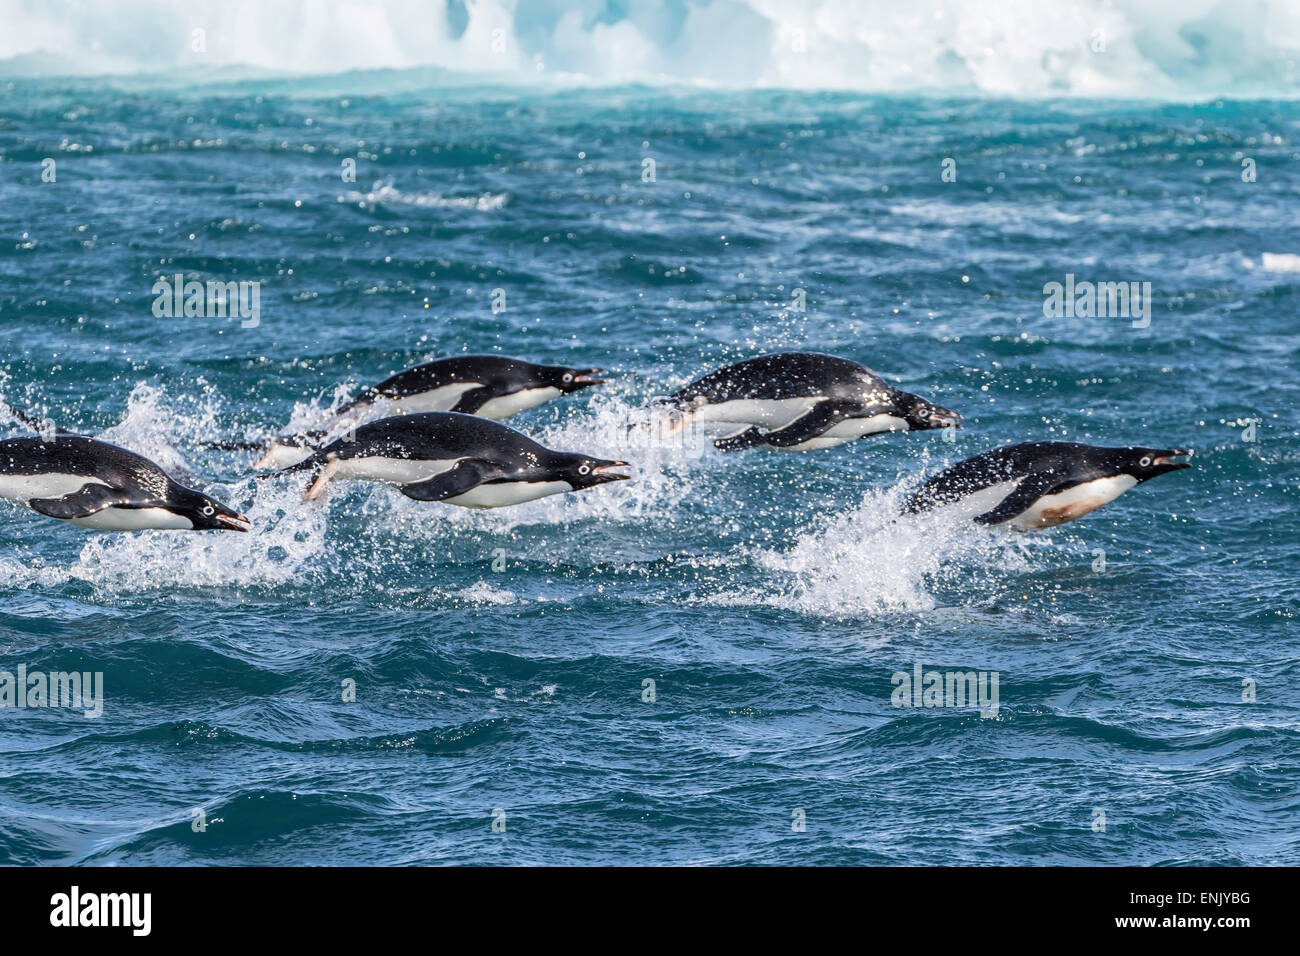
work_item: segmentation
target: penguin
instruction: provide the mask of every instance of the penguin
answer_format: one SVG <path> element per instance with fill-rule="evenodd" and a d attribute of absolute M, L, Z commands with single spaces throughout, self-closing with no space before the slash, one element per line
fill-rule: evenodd
<path fill-rule="evenodd" d="M 1164 473 L 1191 467 L 1191 463 L 1172 460 L 1191 452 L 1140 447 L 1104 447 L 1068 442 L 1027 442 L 992 449 L 960 462 L 930 478 L 906 500 L 904 511 L 917 514 L 943 506 L 958 506 L 978 523 L 986 525 L 1004 524 L 1017 530 L 1036 530 L 1073 521 L 1111 501 L 1130 488 Z"/>
<path fill-rule="evenodd" d="M 356 428 L 355 434 L 336 440 L 279 474 L 309 471 L 314 479 L 304 495 L 304 500 L 316 500 L 335 477 L 396 483 L 403 494 L 418 501 L 441 501 L 465 507 L 486 509 L 513 505 L 558 493 L 578 490 L 631 477 L 608 469 L 627 466 L 626 462 L 600 459 L 574 453 L 550 450 L 509 427 L 487 419 L 458 412 L 429 412 L 385 418 Z"/>
<path fill-rule="evenodd" d="M 156 529 L 249 531 L 250 520 L 205 494 L 180 485 L 151 460 L 112 444 L 84 436 L 62 434 L 48 437 L 17 437 L 0 441 L 0 498 L 26 504 L 38 513 L 93 530 L 120 531 Z"/>
<path fill-rule="evenodd" d="M 960 415 L 890 385 L 862 364 L 843 358 L 814 352 L 790 352 L 765 355 L 730 365 L 698 379 L 656 404 L 669 409 L 675 424 L 708 423 L 742 426 L 739 431 L 713 441 L 716 448 L 727 451 L 764 445 L 781 450 L 807 450 L 830 447 L 855 439 L 885 432 L 959 427 Z"/>
<path fill-rule="evenodd" d="M 440 359 L 406 369 L 365 390 L 333 412 L 336 420 L 365 418 L 379 402 L 389 403 L 391 415 L 450 410 L 500 421 L 563 395 L 605 383 L 597 376 L 603 369 L 539 365 L 519 359 L 495 355 L 467 355 Z M 254 468 L 282 467 L 299 461 L 321 446 L 329 431 L 321 430 L 273 439 Z"/>

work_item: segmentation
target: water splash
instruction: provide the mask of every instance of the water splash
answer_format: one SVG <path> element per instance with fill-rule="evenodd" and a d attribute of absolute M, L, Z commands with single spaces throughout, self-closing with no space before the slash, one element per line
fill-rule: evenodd
<path fill-rule="evenodd" d="M 108 428 L 96 435 L 101 440 L 122 446 L 153 461 L 179 481 L 193 481 L 193 469 L 183 453 L 176 447 L 177 443 L 195 444 L 221 434 L 222 422 L 222 402 L 220 396 L 200 380 L 196 392 L 178 400 L 170 398 L 163 388 L 147 382 L 136 383 L 128 397 L 126 412 L 121 422 Z"/>
<path fill-rule="evenodd" d="M 977 594 L 1000 588 L 998 576 L 1029 570 L 1032 544 L 1023 537 L 979 527 L 956 513 L 940 511 L 922 515 L 901 515 L 902 502 L 916 482 L 907 479 L 888 489 L 867 491 L 859 507 L 828 519 L 819 527 L 805 533 L 787 550 L 758 549 L 750 556 L 754 564 L 772 575 L 762 587 L 714 597 L 711 602 L 725 604 L 754 603 L 823 616 L 870 615 L 933 609 L 942 590 L 955 585 Z"/>

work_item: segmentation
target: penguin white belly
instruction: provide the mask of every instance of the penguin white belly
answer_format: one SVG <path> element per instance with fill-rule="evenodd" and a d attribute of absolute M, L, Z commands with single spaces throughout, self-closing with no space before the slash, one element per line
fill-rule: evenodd
<path fill-rule="evenodd" d="M 33 475 L 0 475 L 0 497 L 12 501 L 24 502 L 33 498 L 59 498 L 78 491 L 88 483 L 105 484 L 101 480 L 93 476 L 86 476 L 56 473 Z"/>
<path fill-rule="evenodd" d="M 154 529 L 169 529 L 192 530 L 194 526 L 189 519 L 162 508 L 129 508 L 109 507 L 86 517 L 69 519 L 68 523 L 87 529 L 107 531 L 132 531 Z"/>
<path fill-rule="evenodd" d="M 968 494 L 956 501 L 942 505 L 934 510 L 951 517 L 969 520 L 994 509 L 1019 485 L 1019 479 L 998 483 Z"/>
<path fill-rule="evenodd" d="M 549 401 L 562 394 L 560 389 L 549 386 L 521 390 L 504 396 L 493 398 L 484 403 L 474 414 L 479 416 L 497 420 L 506 418 Z"/>
<path fill-rule="evenodd" d="M 1043 496 L 1010 522 L 1011 526 L 1021 530 L 1030 530 L 1055 526 L 1077 519 L 1106 504 L 1137 484 L 1137 480 L 1128 474 L 1097 479 L 1080 484 L 1058 493 Z"/>
<path fill-rule="evenodd" d="M 454 407 L 465 392 L 481 387 L 481 383 L 469 382 L 462 382 L 447 385 L 424 392 L 386 400 L 391 402 L 397 414 L 407 414 L 437 411 L 449 411 Z"/>
<path fill-rule="evenodd" d="M 312 454 L 312 449 L 301 446 L 294 446 L 275 442 L 268 446 L 262 457 L 252 466 L 257 469 L 273 468 L 282 469 L 298 463 L 304 460 Z"/>
<path fill-rule="evenodd" d="M 843 435 L 853 438 L 890 431 L 904 432 L 909 431 L 910 427 L 905 419 L 892 415 L 883 413 L 865 418 L 850 419 L 838 424 L 829 430 L 827 434 L 836 435 Z"/>
<path fill-rule="evenodd" d="M 379 481 L 399 484 L 409 484 L 427 480 L 450 469 L 461 459 L 434 460 L 404 459 L 373 456 L 356 458 L 336 459 L 333 464 L 333 477 Z"/>
<path fill-rule="evenodd" d="M 696 421 L 734 424 L 739 425 L 762 425 L 771 429 L 783 427 L 805 413 L 822 399 L 816 396 L 776 400 L 747 399 L 705 404 L 696 408 L 691 416 Z"/>
<path fill-rule="evenodd" d="M 541 481 L 539 482 L 502 482 L 482 484 L 460 495 L 444 499 L 446 503 L 475 508 L 493 508 L 514 505 L 559 493 L 572 491 L 573 487 L 567 481 Z"/>
<path fill-rule="evenodd" d="M 851 418 L 837 423 L 819 435 L 802 443 L 777 449 L 784 451 L 804 451 L 831 447 L 869 435 L 887 431 L 906 431 L 910 428 L 905 420 L 888 414 L 879 414 L 866 418 Z"/>

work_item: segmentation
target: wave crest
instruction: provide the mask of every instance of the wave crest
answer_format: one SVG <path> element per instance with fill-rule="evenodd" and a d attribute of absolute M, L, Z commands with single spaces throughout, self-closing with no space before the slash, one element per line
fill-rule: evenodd
<path fill-rule="evenodd" d="M 9 72 L 85 74 L 185 72 L 189 81 L 233 67 L 293 74 L 429 68 L 515 84 L 546 82 L 696 84 L 734 88 L 766 87 L 876 91 L 972 91 L 1015 96 L 1051 95 L 1173 97 L 1227 95 L 1292 96 L 1298 87 L 1295 65 L 1300 47 L 1300 7 L 1282 0 L 1254 2 L 1247 15 L 1225 0 L 1008 0 L 995 5 L 939 0 L 922 8 L 880 0 L 649 0 L 627 5 L 549 0 L 424 3 L 419 0 L 391 0 L 278 3 L 142 0 L 127 8 L 28 0 L 0 0 L 0 60 L 9 60 Z"/>

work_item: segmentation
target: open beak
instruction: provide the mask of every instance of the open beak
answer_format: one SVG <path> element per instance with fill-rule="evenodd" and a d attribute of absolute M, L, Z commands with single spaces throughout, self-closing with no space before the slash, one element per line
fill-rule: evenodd
<path fill-rule="evenodd" d="M 593 376 L 604 372 L 606 370 L 599 368 L 591 368 L 593 369 L 581 370 L 576 372 L 572 381 L 573 385 L 581 387 L 593 386 L 606 383 L 604 379 L 594 378 Z"/>
<path fill-rule="evenodd" d="M 240 514 L 231 515 L 221 514 L 217 514 L 217 519 L 228 525 L 234 530 L 242 532 L 247 532 L 251 530 L 251 521 L 246 517 Z"/>
<path fill-rule="evenodd" d="M 594 468 L 594 473 L 599 475 L 607 481 L 620 480 L 630 480 L 631 476 L 615 472 L 608 471 L 608 469 L 619 467 L 629 467 L 629 463 L 622 461 L 610 461 Z"/>
<path fill-rule="evenodd" d="M 1169 470 L 1175 470 L 1193 467 L 1190 462 L 1176 461 L 1172 460 L 1177 457 L 1187 457 L 1191 455 L 1191 451 L 1175 450 L 1168 454 L 1156 457 L 1153 460 L 1154 464 L 1163 466 Z"/>
<path fill-rule="evenodd" d="M 961 414 L 947 409 L 940 408 L 936 408 L 930 417 L 930 421 L 940 428 L 962 428 L 960 421 L 963 417 Z"/>

